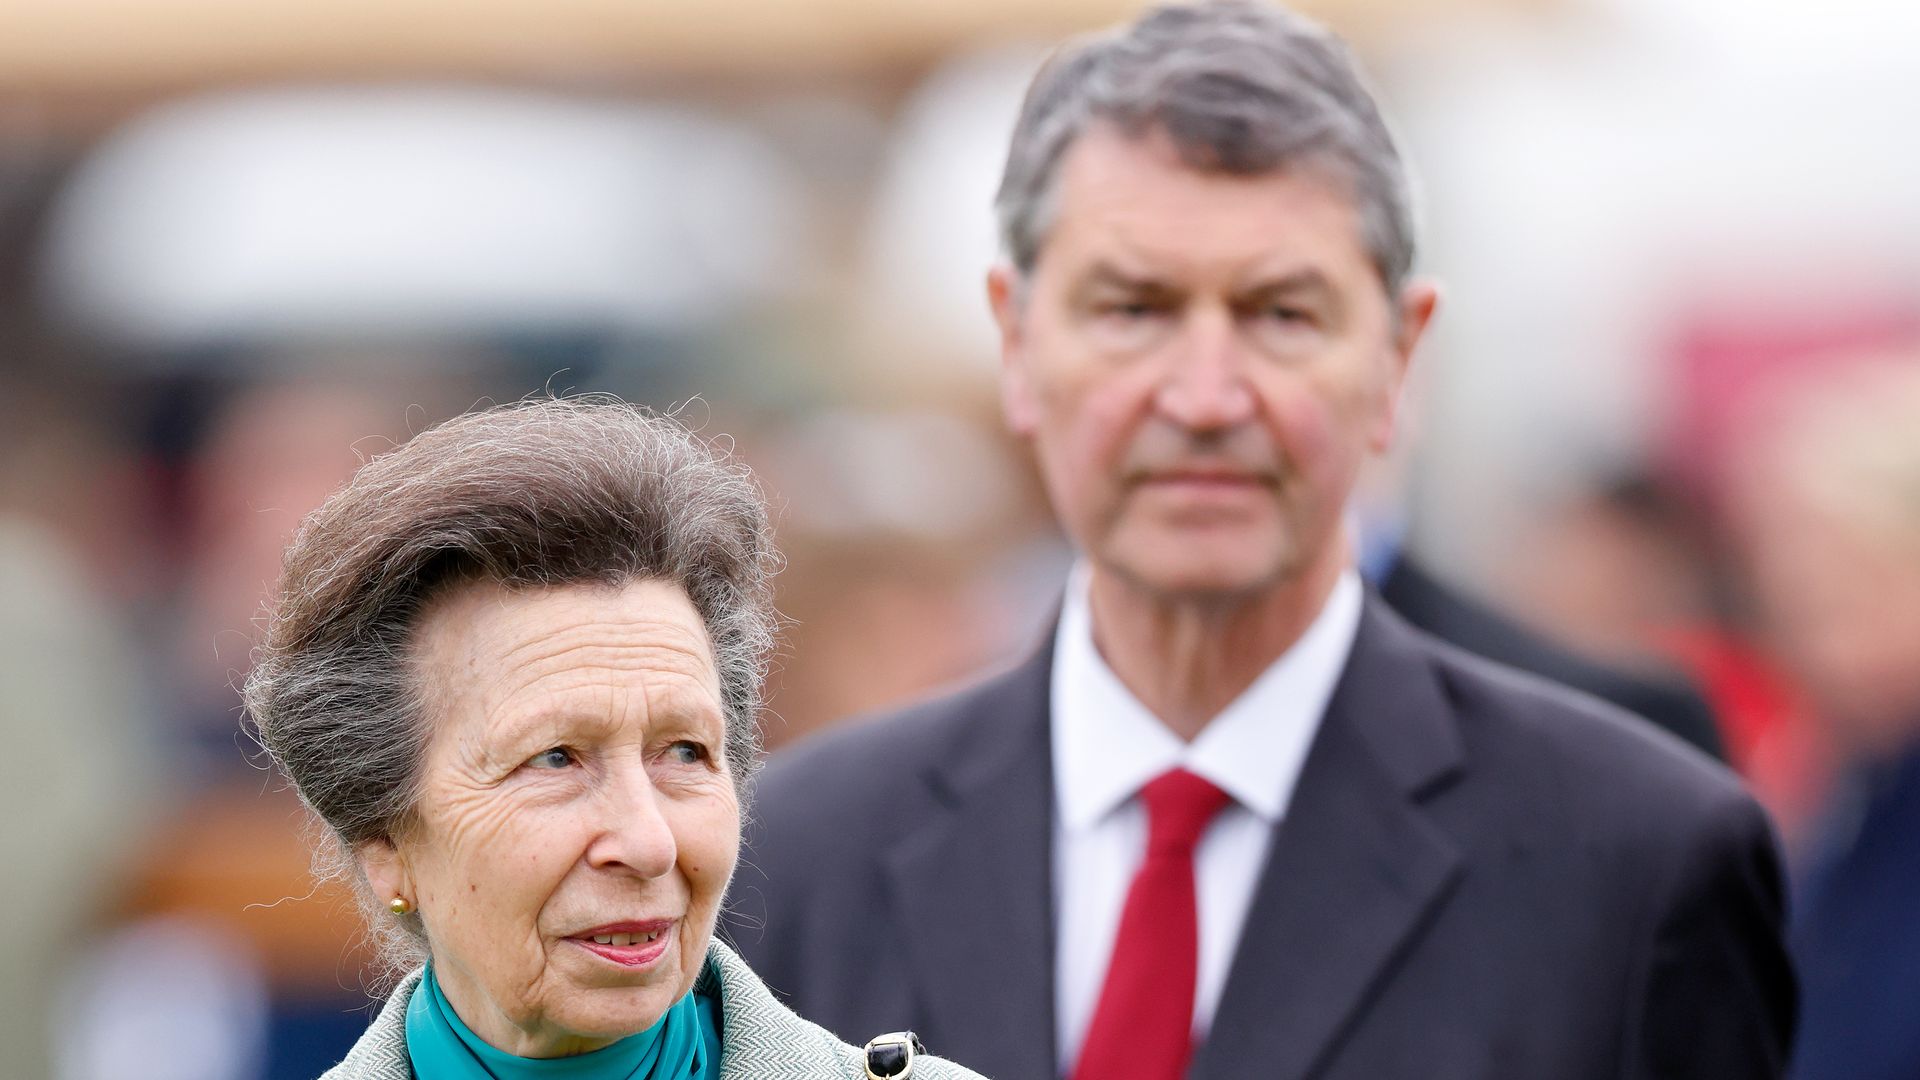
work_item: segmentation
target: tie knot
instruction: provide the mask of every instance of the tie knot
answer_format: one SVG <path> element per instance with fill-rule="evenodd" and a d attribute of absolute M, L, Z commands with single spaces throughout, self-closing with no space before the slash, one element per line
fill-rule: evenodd
<path fill-rule="evenodd" d="M 1157 777 L 1143 786 L 1141 794 L 1149 812 L 1149 849 L 1174 848 L 1191 851 L 1214 816 L 1229 803 L 1230 797 L 1214 784 L 1186 770 L 1175 768 Z"/>

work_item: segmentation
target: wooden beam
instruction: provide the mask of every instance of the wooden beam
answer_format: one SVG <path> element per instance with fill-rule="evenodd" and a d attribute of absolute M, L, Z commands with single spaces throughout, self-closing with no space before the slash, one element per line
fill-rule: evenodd
<path fill-rule="evenodd" d="M 164 0 L 0 0 L 0 87 L 16 90 L 115 90 L 257 78 L 436 73 L 537 77 L 626 75 L 667 77 L 742 74 L 778 77 L 919 64 L 970 42 L 1025 36 L 1050 38 L 1123 19 L 1140 5 L 1130 0 L 540 0 Z"/>
<path fill-rule="evenodd" d="M 137 94 L 257 79 L 462 75 L 493 78 L 649 80 L 717 77 L 758 79 L 893 72 L 924 67 L 957 48 L 1015 38 L 1047 40 L 1124 20 L 1145 5 L 1145 0 L 156 0 L 0 0 L 0 92 Z M 1298 5 L 1357 37 L 1410 20 L 1429 20 L 1468 8 L 1543 8 L 1554 0 L 1305 0 Z"/>

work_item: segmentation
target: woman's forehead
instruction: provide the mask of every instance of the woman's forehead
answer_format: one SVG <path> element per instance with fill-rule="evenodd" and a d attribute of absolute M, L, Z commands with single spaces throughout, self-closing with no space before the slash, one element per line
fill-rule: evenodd
<path fill-rule="evenodd" d="M 634 690 L 677 698 L 719 696 L 718 672 L 704 624 L 683 591 L 673 583 L 647 579 L 612 587 L 595 584 L 526 589 L 486 582 L 460 586 L 432 604 L 422 616 L 416 638 L 416 661 L 429 696 L 447 705 L 466 705 L 488 713 L 514 705 L 521 711 L 559 694 L 585 698 Z"/>

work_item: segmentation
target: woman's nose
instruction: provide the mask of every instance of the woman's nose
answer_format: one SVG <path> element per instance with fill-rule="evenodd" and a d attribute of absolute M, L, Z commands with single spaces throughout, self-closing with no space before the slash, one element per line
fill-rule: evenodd
<path fill-rule="evenodd" d="M 599 869 L 624 870 L 649 879 L 670 872 L 677 860 L 677 843 L 665 799 L 642 766 L 636 765 L 611 770 L 600 796 L 586 812 L 596 815 L 594 837 L 585 853 L 589 864 Z"/>

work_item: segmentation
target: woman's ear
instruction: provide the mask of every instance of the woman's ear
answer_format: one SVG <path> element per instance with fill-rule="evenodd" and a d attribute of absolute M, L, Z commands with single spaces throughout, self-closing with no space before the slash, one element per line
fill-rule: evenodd
<path fill-rule="evenodd" d="M 418 901 L 413 892 L 413 885 L 402 855 L 390 840 L 383 838 L 364 842 L 355 852 L 355 856 L 377 899 L 384 903 L 397 897 L 405 900 L 411 906 L 417 906 Z"/>

